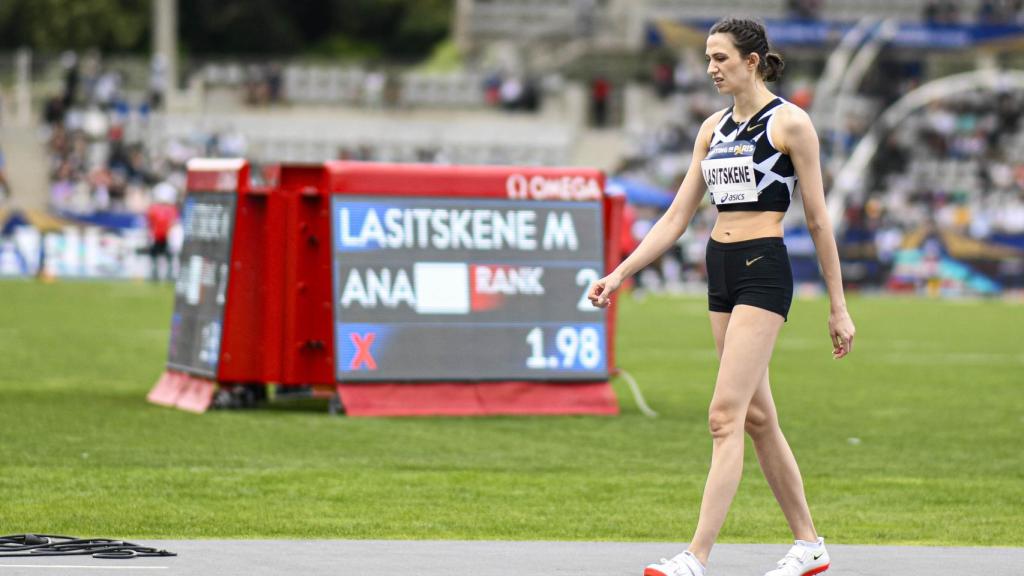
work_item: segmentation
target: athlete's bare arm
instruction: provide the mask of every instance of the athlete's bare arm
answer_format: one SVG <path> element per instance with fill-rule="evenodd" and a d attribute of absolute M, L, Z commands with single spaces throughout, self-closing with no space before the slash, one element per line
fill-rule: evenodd
<path fill-rule="evenodd" d="M 610 296 L 621 284 L 624 280 L 643 268 L 671 247 L 685 231 L 704 195 L 706 187 L 700 163 L 706 157 L 715 126 L 722 116 L 724 110 L 715 113 L 704 121 L 700 129 L 694 145 L 691 163 L 671 205 L 651 229 L 634 252 L 611 273 L 593 284 L 588 292 L 588 297 L 594 306 L 602 308 L 608 306 Z"/>
<path fill-rule="evenodd" d="M 777 149 L 790 156 L 797 174 L 805 213 L 806 223 L 813 240 L 831 304 L 829 330 L 833 345 L 833 356 L 838 359 L 847 355 L 852 349 L 855 328 L 847 310 L 842 283 L 838 251 L 825 200 L 821 173 L 818 137 L 810 118 L 805 111 L 788 103 L 776 118 L 773 135 Z"/>

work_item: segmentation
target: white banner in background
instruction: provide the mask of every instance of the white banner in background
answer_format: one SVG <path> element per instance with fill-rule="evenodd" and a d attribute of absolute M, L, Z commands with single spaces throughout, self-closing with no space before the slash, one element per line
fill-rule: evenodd
<path fill-rule="evenodd" d="M 15 229 L 11 235 L 0 238 L 0 277 L 30 277 L 38 274 L 41 264 L 49 276 L 57 278 L 126 279 L 146 279 L 150 277 L 152 264 L 148 252 L 150 243 L 147 229 L 133 229 L 113 231 L 95 227 L 68 227 L 59 232 L 52 232 L 42 235 L 32 226 L 23 226 Z"/>

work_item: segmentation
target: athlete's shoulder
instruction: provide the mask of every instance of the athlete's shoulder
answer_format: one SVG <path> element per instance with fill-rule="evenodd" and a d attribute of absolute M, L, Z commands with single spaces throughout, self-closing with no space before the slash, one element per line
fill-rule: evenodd
<path fill-rule="evenodd" d="M 809 114 L 802 108 L 782 98 L 782 102 L 774 114 L 774 121 L 781 124 L 785 129 L 813 127 L 813 123 Z"/>
<path fill-rule="evenodd" d="M 773 115 L 770 137 L 776 149 L 787 154 L 792 152 L 791 148 L 807 142 L 809 138 L 816 137 L 816 132 L 811 117 L 805 110 L 790 102 L 783 100 L 781 104 Z"/>

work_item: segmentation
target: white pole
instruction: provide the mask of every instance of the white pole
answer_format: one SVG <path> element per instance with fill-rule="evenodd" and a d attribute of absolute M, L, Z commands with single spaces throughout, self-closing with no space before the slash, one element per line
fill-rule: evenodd
<path fill-rule="evenodd" d="M 884 135 L 904 120 L 914 111 L 926 106 L 933 101 L 980 89 L 997 90 L 1024 90 L 1024 71 L 988 69 L 961 73 L 931 81 L 909 92 L 887 108 L 873 124 L 861 139 L 834 179 L 834 184 L 827 198 L 830 215 L 838 235 L 842 223 L 841 217 L 846 198 L 851 195 L 862 194 L 866 181 L 864 177 Z"/>
<path fill-rule="evenodd" d="M 16 54 L 15 108 L 16 106 L 15 121 L 17 125 L 26 127 L 31 125 L 31 70 L 32 52 L 30 48 L 21 47 Z"/>
<path fill-rule="evenodd" d="M 152 9 L 152 50 L 154 59 L 159 58 L 163 60 L 165 78 L 164 103 L 166 108 L 170 108 L 176 100 L 178 84 L 177 33 L 177 25 L 178 7 L 177 0 L 153 0 Z"/>

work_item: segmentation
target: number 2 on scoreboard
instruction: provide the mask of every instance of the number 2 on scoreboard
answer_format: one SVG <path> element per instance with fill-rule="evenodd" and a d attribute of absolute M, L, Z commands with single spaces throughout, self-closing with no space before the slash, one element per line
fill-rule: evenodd
<path fill-rule="evenodd" d="M 577 303 L 577 309 L 581 311 L 599 311 L 599 309 L 593 306 L 588 299 L 588 292 L 591 285 L 599 279 L 599 275 L 596 269 L 590 268 L 584 268 L 579 270 L 576 276 L 576 284 L 583 287 L 583 291 L 580 298 Z"/>

